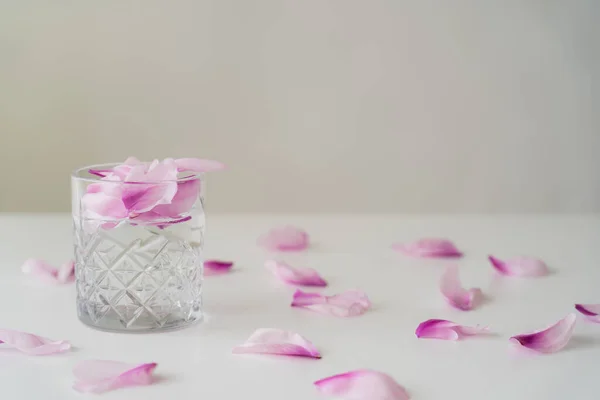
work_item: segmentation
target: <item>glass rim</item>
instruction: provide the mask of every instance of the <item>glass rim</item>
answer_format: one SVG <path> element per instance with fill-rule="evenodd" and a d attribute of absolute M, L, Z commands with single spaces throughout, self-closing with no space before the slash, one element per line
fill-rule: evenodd
<path fill-rule="evenodd" d="M 71 173 L 71 178 L 80 181 L 95 183 L 133 184 L 160 184 L 174 182 L 178 183 L 196 180 L 203 180 L 205 173 L 199 172 L 188 171 L 190 175 L 175 179 L 169 179 L 154 181 L 145 181 L 141 182 L 137 181 L 116 181 L 104 180 L 99 176 L 90 173 L 89 170 L 100 170 L 111 169 L 124 163 L 120 162 L 113 162 L 111 163 L 104 163 L 88 165 L 76 168 Z M 90 176 L 83 176 L 84 173 Z"/>

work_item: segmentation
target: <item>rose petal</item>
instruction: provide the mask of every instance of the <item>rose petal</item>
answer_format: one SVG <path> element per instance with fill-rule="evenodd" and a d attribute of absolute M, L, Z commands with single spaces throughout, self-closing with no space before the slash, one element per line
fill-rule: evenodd
<path fill-rule="evenodd" d="M 230 271 L 234 263 L 232 261 L 212 260 L 207 260 L 204 262 L 205 274 L 208 275 L 213 275 L 225 273 Z"/>
<path fill-rule="evenodd" d="M 119 220 L 127 217 L 127 210 L 121 199 L 116 197 L 110 196 L 103 192 L 93 192 L 83 195 L 81 201 L 84 213 L 87 218 L 105 220 Z"/>
<path fill-rule="evenodd" d="M 311 268 L 295 268 L 285 263 L 272 260 L 265 261 L 265 267 L 270 270 L 273 274 L 284 282 L 290 284 L 309 286 L 318 286 L 322 287 L 327 286 L 327 282 L 319 275 L 317 271 Z"/>
<path fill-rule="evenodd" d="M 298 290 L 293 295 L 292 307 L 299 307 L 306 308 L 324 314 L 340 317 L 351 317 L 363 314 L 371 307 L 371 302 L 365 293 L 357 290 L 351 290 L 332 296 L 327 296 L 317 293 L 309 293 Z"/>
<path fill-rule="evenodd" d="M 488 258 L 494 268 L 499 272 L 504 275 L 527 277 L 537 277 L 546 275 L 548 272 L 548 267 L 543 261 L 532 257 L 523 256 L 503 261 L 491 255 Z"/>
<path fill-rule="evenodd" d="M 152 384 L 153 380 L 152 374 L 157 365 L 156 363 L 135 364 L 131 364 L 113 361 L 97 360 L 87 360 L 79 363 L 73 370 L 76 382 L 73 386 L 75 390 L 82 392 L 101 393 L 123 387 L 146 385 Z"/>
<path fill-rule="evenodd" d="M 260 238 L 259 239 L 259 244 L 264 247 L 272 251 L 300 251 L 304 250 L 308 247 L 309 241 L 308 234 L 304 231 L 298 228 L 291 226 L 286 226 L 272 229 Z"/>
<path fill-rule="evenodd" d="M 392 248 L 407 255 L 417 257 L 460 257 L 463 255 L 451 241 L 445 239 L 429 238 L 425 238 L 414 242 L 406 243 L 397 243 L 392 245 Z"/>
<path fill-rule="evenodd" d="M 572 335 L 576 320 L 576 315 L 571 313 L 553 325 L 543 330 L 537 331 L 532 333 L 517 335 L 510 338 L 511 341 L 519 344 L 525 347 L 539 352 L 548 353 L 555 352 L 565 347 L 569 341 Z"/>
<path fill-rule="evenodd" d="M 48 283 L 66 283 L 74 281 L 74 262 L 70 261 L 64 264 L 59 269 L 42 260 L 32 258 L 25 261 L 22 267 L 22 271 L 27 274 L 34 276 Z"/>
<path fill-rule="evenodd" d="M 104 177 L 108 175 L 108 174 L 112 172 L 112 169 L 89 169 L 88 171 L 90 174 L 98 176 L 103 178 Z"/>
<path fill-rule="evenodd" d="M 192 179 L 179 182 L 177 184 L 177 191 L 170 204 L 161 204 L 154 207 L 152 211 L 160 215 L 171 217 L 176 217 L 182 214 L 189 212 L 199 197 L 200 183 L 200 179 Z"/>
<path fill-rule="evenodd" d="M 448 267 L 442 276 L 440 285 L 440 289 L 442 293 L 453 307 L 466 311 L 472 309 L 480 302 L 482 295 L 481 289 L 478 288 L 464 289 L 461 285 L 459 277 L 458 268 L 455 264 Z"/>
<path fill-rule="evenodd" d="M 600 323 L 600 304 L 575 304 L 575 308 L 589 320 L 593 322 Z"/>
<path fill-rule="evenodd" d="M 409 396 L 405 389 L 400 385 L 390 376 L 381 372 L 365 369 L 363 369 L 332 376 L 315 382 L 314 384 L 321 393 L 328 396 L 339 397 L 348 400 L 408 400 Z"/>
<path fill-rule="evenodd" d="M 222 163 L 217 161 L 211 160 L 192 158 L 181 158 L 174 161 L 179 171 L 207 172 L 217 171 L 225 169 L 225 165 Z"/>
<path fill-rule="evenodd" d="M 46 355 L 64 352 L 70 349 L 70 344 L 66 341 L 56 341 L 29 333 L 6 329 L 0 329 L 0 342 L 29 355 Z"/>
<path fill-rule="evenodd" d="M 125 184 L 123 190 L 122 200 L 129 213 L 137 214 L 149 211 L 159 204 L 170 204 L 177 191 L 177 167 L 173 161 L 169 159 L 165 159 L 162 163 L 155 160 L 146 171 L 145 165 L 136 165 L 131 168 L 125 179 Z"/>
<path fill-rule="evenodd" d="M 446 340 L 458 340 L 465 336 L 469 336 L 487 332 L 490 328 L 477 326 L 475 327 L 470 327 L 457 324 L 451 321 L 438 319 L 430 319 L 419 324 L 415 332 L 416 336 L 419 338 L 428 338 Z"/>
<path fill-rule="evenodd" d="M 315 358 L 322 358 L 316 347 L 309 341 L 297 333 L 276 329 L 257 329 L 244 344 L 237 346 L 233 349 L 233 353 L 255 353 L 294 356 L 299 356 Z"/>

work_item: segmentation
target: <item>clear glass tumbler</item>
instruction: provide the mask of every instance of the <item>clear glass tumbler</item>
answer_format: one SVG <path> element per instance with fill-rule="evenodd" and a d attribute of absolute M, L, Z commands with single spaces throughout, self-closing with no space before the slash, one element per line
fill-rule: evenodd
<path fill-rule="evenodd" d="M 78 318 L 85 324 L 101 330 L 125 332 L 142 332 L 168 330 L 184 327 L 202 319 L 203 243 L 205 220 L 203 203 L 204 175 L 196 173 L 179 174 L 171 180 L 132 182 L 117 178 L 119 174 L 112 172 L 129 166 L 112 164 L 83 167 L 72 174 L 72 205 Z"/>

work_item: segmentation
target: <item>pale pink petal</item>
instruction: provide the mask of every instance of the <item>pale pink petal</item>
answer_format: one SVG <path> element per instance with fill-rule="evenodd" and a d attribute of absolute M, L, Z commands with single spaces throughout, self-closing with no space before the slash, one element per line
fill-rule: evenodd
<path fill-rule="evenodd" d="M 214 260 L 207 260 L 204 262 L 205 274 L 208 275 L 215 275 L 225 273 L 231 270 L 234 263 L 232 261 Z"/>
<path fill-rule="evenodd" d="M 314 384 L 321 393 L 328 396 L 338 397 L 347 400 L 408 400 L 409 396 L 405 388 L 400 385 L 390 376 L 381 372 L 366 369 L 362 369 L 344 373 L 316 381 Z"/>
<path fill-rule="evenodd" d="M 237 346 L 233 349 L 233 353 L 256 353 L 291 356 L 299 356 L 315 358 L 322 358 L 316 347 L 309 341 L 297 333 L 276 329 L 257 329 L 244 344 Z"/>
<path fill-rule="evenodd" d="M 75 264 L 73 260 L 64 263 L 58 270 L 57 277 L 58 282 L 63 283 L 73 282 L 75 279 Z"/>
<path fill-rule="evenodd" d="M 478 288 L 464 289 L 461 284 L 459 278 L 458 268 L 455 264 L 447 268 L 441 279 L 440 288 L 442 293 L 453 307 L 463 310 L 471 310 L 480 302 L 482 295 L 481 289 Z"/>
<path fill-rule="evenodd" d="M 305 308 L 324 314 L 340 317 L 353 317 L 363 314 L 371 307 L 371 303 L 367 295 L 363 292 L 356 290 L 352 290 L 341 293 L 337 295 L 327 296 L 317 293 L 309 293 L 298 290 L 294 293 L 291 306 Z"/>
<path fill-rule="evenodd" d="M 318 274 L 318 272 L 311 268 L 295 268 L 283 262 L 269 260 L 265 262 L 265 267 L 271 271 L 274 275 L 286 283 L 305 286 L 318 286 L 322 287 L 327 286 L 327 282 Z"/>
<path fill-rule="evenodd" d="M 105 220 L 118 220 L 127 217 L 127 209 L 120 198 L 110 196 L 103 192 L 93 192 L 91 193 L 87 193 L 83 195 L 81 200 L 84 213 L 87 218 Z"/>
<path fill-rule="evenodd" d="M 191 179 L 183 181 L 177 183 L 177 191 L 170 204 L 161 204 L 154 207 L 152 211 L 158 214 L 169 217 L 176 217 L 182 214 L 189 212 L 199 197 L 200 183 L 200 179 Z"/>
<path fill-rule="evenodd" d="M 502 274 L 506 275 L 526 277 L 537 277 L 547 275 L 548 271 L 547 265 L 541 260 L 531 257 L 522 256 L 503 261 L 491 255 L 488 258 L 494 268 Z"/>
<path fill-rule="evenodd" d="M 147 168 L 143 165 L 136 165 L 132 167 L 125 179 L 126 183 L 123 188 L 122 201 L 129 213 L 134 215 L 152 210 L 155 206 L 163 204 L 170 204 L 177 191 L 177 168 L 175 164 L 172 160 L 166 159 L 161 163 L 156 160 Z"/>
<path fill-rule="evenodd" d="M 225 169 L 225 165 L 222 163 L 217 161 L 211 160 L 192 158 L 182 158 L 174 160 L 174 161 L 179 171 L 206 172 L 218 171 Z"/>
<path fill-rule="evenodd" d="M 131 364 L 113 361 L 97 360 L 86 360 L 77 364 L 73 371 L 76 381 L 74 385 L 74 389 L 81 392 L 101 393 L 112 390 L 124 387 L 147 385 L 153 383 L 153 379 L 152 374 L 157 365 L 156 363 L 135 364 Z"/>
<path fill-rule="evenodd" d="M 451 241 L 445 239 L 429 238 L 421 239 L 414 242 L 404 243 L 397 243 L 392 245 L 392 248 L 407 255 L 415 257 L 437 257 L 441 258 L 446 257 L 461 257 L 462 254 Z"/>
<path fill-rule="evenodd" d="M 600 304 L 575 304 L 575 308 L 589 320 L 593 322 L 600 323 Z"/>
<path fill-rule="evenodd" d="M 457 324 L 451 321 L 436 319 L 430 319 L 419 324 L 415 332 L 416 336 L 419 338 L 428 338 L 446 340 L 458 340 L 465 336 L 469 336 L 488 332 L 488 327 L 471 327 Z"/>
<path fill-rule="evenodd" d="M 572 335 L 576 320 L 576 315 L 571 313 L 553 325 L 543 330 L 537 331 L 532 333 L 517 335 L 510 338 L 511 341 L 519 344 L 525 347 L 539 352 L 550 353 L 560 350 L 567 345 Z"/>
<path fill-rule="evenodd" d="M 48 283 L 66 283 L 74 281 L 74 262 L 70 261 L 64 264 L 59 269 L 43 260 L 31 258 L 25 261 L 22 267 L 22 271 L 26 274 L 34 276 L 39 279 Z"/>
<path fill-rule="evenodd" d="M 125 160 L 124 165 L 132 166 L 140 164 L 142 164 L 142 162 L 135 157 L 131 156 Z"/>
<path fill-rule="evenodd" d="M 6 329 L 0 329 L 0 344 L 4 344 L 10 347 L 29 355 L 46 355 L 64 352 L 70 349 L 70 344 L 66 341 L 56 341 L 29 333 Z"/>
<path fill-rule="evenodd" d="M 282 227 L 272 229 L 259 239 L 259 244 L 264 247 L 272 251 L 301 251 L 306 249 L 309 244 L 309 238 L 306 232 L 298 228 L 291 226 L 284 226 Z"/>

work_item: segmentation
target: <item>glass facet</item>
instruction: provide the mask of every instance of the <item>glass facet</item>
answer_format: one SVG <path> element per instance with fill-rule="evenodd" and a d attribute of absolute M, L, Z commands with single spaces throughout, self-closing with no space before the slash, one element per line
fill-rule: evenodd
<path fill-rule="evenodd" d="M 184 327 L 202 319 L 203 243 L 205 221 L 202 194 L 205 182 L 201 174 L 188 174 L 170 182 L 132 182 L 112 181 L 105 177 L 96 176 L 88 171 L 109 171 L 117 165 L 101 165 L 81 168 L 72 175 L 72 187 L 75 266 L 78 317 L 85 324 L 101 330 L 129 332 L 159 331 Z M 122 203 L 142 202 L 147 194 L 167 187 L 177 191 L 171 205 L 159 205 L 143 212 L 121 211 Z M 114 201 L 118 206 L 115 212 Z"/>

